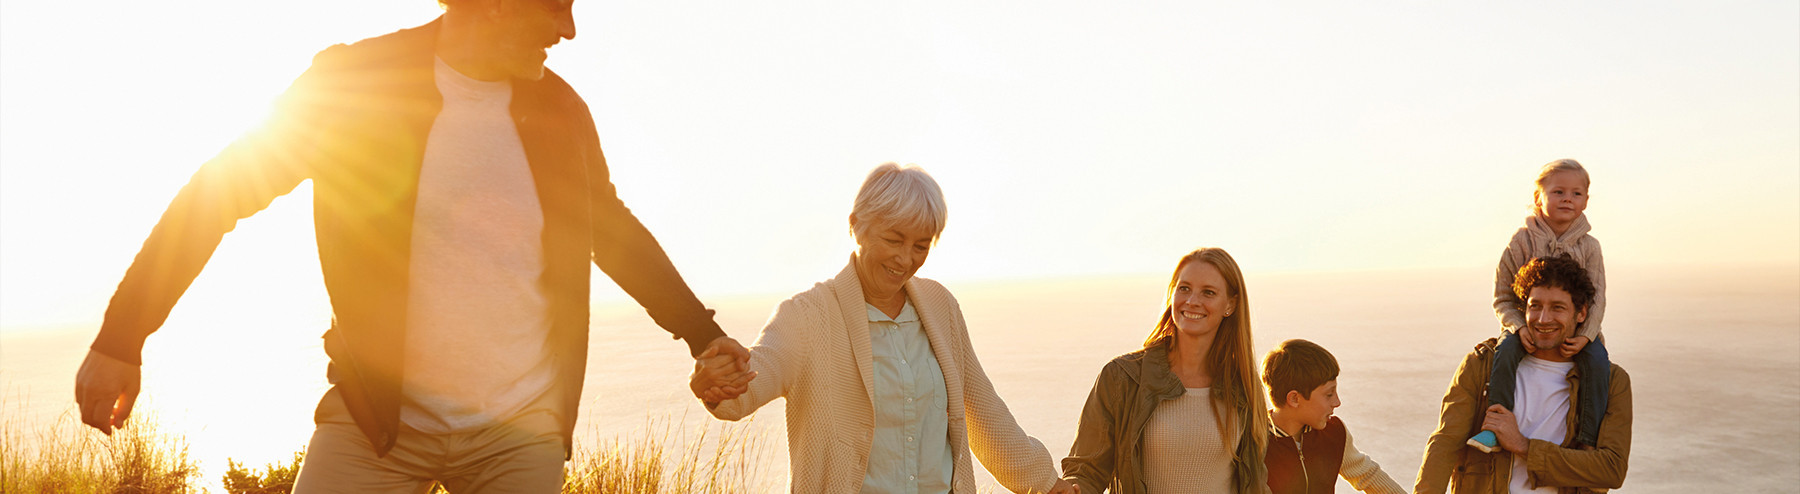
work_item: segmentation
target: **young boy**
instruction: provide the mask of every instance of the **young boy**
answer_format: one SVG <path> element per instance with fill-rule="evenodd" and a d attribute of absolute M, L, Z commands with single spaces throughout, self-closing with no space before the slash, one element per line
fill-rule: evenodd
<path fill-rule="evenodd" d="M 1329 493 L 1334 491 L 1337 476 L 1342 476 L 1354 488 L 1364 493 L 1402 494 L 1406 492 L 1370 458 L 1356 449 L 1344 424 L 1331 413 L 1341 404 L 1337 392 L 1338 365 L 1334 357 L 1321 346 L 1306 340 L 1293 339 L 1282 342 L 1264 358 L 1261 378 L 1268 389 L 1274 409 L 1270 412 L 1271 428 L 1265 460 L 1271 494 Z"/>

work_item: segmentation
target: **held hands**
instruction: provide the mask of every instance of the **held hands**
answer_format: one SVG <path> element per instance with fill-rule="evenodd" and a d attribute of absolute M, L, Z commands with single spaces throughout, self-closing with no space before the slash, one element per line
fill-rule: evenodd
<path fill-rule="evenodd" d="M 1529 442 L 1519 431 L 1516 416 L 1503 406 L 1497 404 L 1488 406 L 1481 429 L 1494 432 L 1498 443 L 1501 448 L 1516 455 L 1524 455 L 1528 448 Z"/>
<path fill-rule="evenodd" d="M 749 351 L 730 337 L 719 337 L 708 344 L 707 348 L 696 358 L 695 371 L 690 377 L 690 388 L 696 397 L 710 404 L 732 399 L 747 391 L 749 382 L 756 376 L 755 372 L 749 370 L 748 364 L 750 357 Z"/>
<path fill-rule="evenodd" d="M 130 415 L 140 390 L 141 380 L 140 366 L 125 362 L 95 351 L 91 350 L 77 373 L 75 394 L 83 423 L 110 435 L 114 428 L 123 428 Z"/>
<path fill-rule="evenodd" d="M 1566 358 L 1572 358 L 1589 344 L 1590 339 L 1584 336 L 1575 336 L 1565 340 L 1558 348 L 1559 354 Z"/>
<path fill-rule="evenodd" d="M 1074 485 L 1065 479 L 1058 479 L 1052 488 L 1044 494 L 1079 494 L 1079 486 Z"/>

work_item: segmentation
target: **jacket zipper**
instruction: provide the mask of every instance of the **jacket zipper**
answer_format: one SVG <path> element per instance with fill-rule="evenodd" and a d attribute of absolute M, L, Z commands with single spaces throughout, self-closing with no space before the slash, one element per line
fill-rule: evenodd
<path fill-rule="evenodd" d="M 1295 443 L 1300 462 L 1303 479 L 1304 492 L 1309 494 L 1312 492 L 1310 488 L 1310 475 L 1307 469 L 1304 453 L 1303 442 L 1301 437 L 1294 437 Z"/>

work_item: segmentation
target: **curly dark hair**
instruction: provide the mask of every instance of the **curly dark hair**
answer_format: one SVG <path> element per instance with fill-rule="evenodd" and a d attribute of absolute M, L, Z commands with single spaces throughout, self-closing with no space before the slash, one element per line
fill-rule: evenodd
<path fill-rule="evenodd" d="M 1559 288 L 1569 293 L 1577 309 L 1587 309 L 1592 302 L 1597 291 L 1586 270 L 1577 262 L 1567 256 L 1541 257 L 1533 259 L 1519 270 L 1512 286 L 1513 291 L 1521 301 L 1526 301 L 1531 288 L 1546 287 Z"/>

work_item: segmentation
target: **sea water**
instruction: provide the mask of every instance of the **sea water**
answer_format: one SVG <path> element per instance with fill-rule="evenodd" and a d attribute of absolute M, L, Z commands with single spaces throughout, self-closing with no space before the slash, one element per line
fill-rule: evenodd
<path fill-rule="evenodd" d="M 1759 267 L 1616 267 L 1610 271 L 1605 332 L 1612 359 L 1632 375 L 1634 409 L 1631 466 L 1623 492 L 1778 492 L 1800 484 L 1800 335 L 1800 269 L 1791 266 Z M 1463 354 L 1498 330 L 1490 309 L 1491 270 L 1466 269 L 1339 273 L 1250 273 L 1246 284 L 1258 355 L 1286 338 L 1306 338 L 1331 350 L 1340 362 L 1341 417 L 1354 435 L 1356 445 L 1404 487 L 1412 484 L 1444 391 Z M 278 300 L 262 307 L 217 310 L 189 301 L 145 347 L 144 398 L 136 415 L 184 437 L 205 470 L 200 484 L 215 487 L 228 457 L 253 466 L 285 460 L 305 445 L 311 431 L 311 411 L 326 387 L 319 336 L 329 315 L 319 308 L 284 308 Z M 1042 442 L 1059 464 L 1074 439 L 1080 410 L 1101 366 L 1117 355 L 1137 350 L 1163 308 L 1167 274 L 1057 280 L 946 284 L 960 301 L 981 364 L 1023 429 Z M 614 439 L 666 434 L 678 441 L 720 429 L 689 394 L 685 380 L 693 365 L 684 345 L 653 325 L 641 309 L 627 302 L 596 305 L 577 444 L 593 448 Z M 0 333 L 0 377 L 9 416 L 23 426 L 73 420 L 72 378 L 96 329 L 88 328 L 8 328 Z M 742 425 L 764 443 L 763 479 L 773 492 L 784 487 L 787 467 L 783 401 L 775 400 Z M 707 299 L 728 333 L 749 345 L 784 294 Z M 993 478 L 977 465 L 979 483 L 993 487 Z"/>

